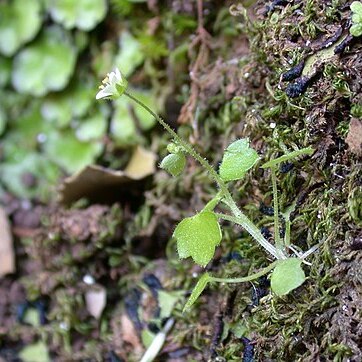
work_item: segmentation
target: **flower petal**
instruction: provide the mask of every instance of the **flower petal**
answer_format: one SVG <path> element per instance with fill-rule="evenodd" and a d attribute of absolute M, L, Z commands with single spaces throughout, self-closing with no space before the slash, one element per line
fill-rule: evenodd
<path fill-rule="evenodd" d="M 119 69 L 117 68 L 115 68 L 114 72 L 117 79 L 117 81 L 122 81 L 122 75 Z"/>
<path fill-rule="evenodd" d="M 114 93 L 114 92 L 110 86 L 106 86 L 106 87 L 102 89 L 98 92 L 96 96 L 96 100 L 109 97 L 113 95 Z"/>

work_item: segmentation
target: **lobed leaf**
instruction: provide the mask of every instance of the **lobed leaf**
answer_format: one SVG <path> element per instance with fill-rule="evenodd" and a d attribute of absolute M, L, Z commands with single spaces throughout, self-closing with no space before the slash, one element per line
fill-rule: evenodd
<path fill-rule="evenodd" d="M 34 38 L 41 26 L 42 20 L 42 9 L 41 2 L 37 0 L 13 0 L 10 2 L 0 2 L 0 53 L 9 56 L 13 56 L 21 46 Z"/>
<path fill-rule="evenodd" d="M 238 180 L 244 177 L 245 173 L 258 161 L 259 157 L 256 151 L 249 146 L 249 139 L 240 139 L 230 144 L 226 150 L 223 157 L 220 167 L 219 173 L 221 178 L 225 181 L 229 181 Z"/>
<path fill-rule="evenodd" d="M 76 51 L 67 38 L 67 34 L 57 27 L 52 27 L 47 29 L 38 40 L 20 51 L 15 58 L 14 63 L 12 77 L 12 83 L 14 87 L 18 92 L 38 96 L 43 96 L 49 91 L 58 91 L 64 89 L 68 83 L 74 69 L 76 58 Z"/>
<path fill-rule="evenodd" d="M 105 0 L 76 0 L 78 1 L 70 0 L 49 0 L 49 12 L 54 21 L 62 24 L 65 28 L 70 29 L 76 27 L 85 31 L 90 31 L 105 17 L 107 10 L 107 4 Z"/>
<path fill-rule="evenodd" d="M 286 295 L 291 291 L 295 289 L 304 283 L 305 279 L 305 275 L 303 270 L 301 266 L 302 261 L 297 258 L 289 258 L 285 260 L 280 260 L 272 273 L 271 278 L 271 288 L 273 292 L 279 296 Z"/>
<path fill-rule="evenodd" d="M 222 236 L 220 227 L 214 212 L 204 211 L 192 217 L 186 218 L 179 223 L 176 228 L 173 235 L 177 241 L 177 249 L 180 258 L 186 258 L 191 256 L 194 261 L 201 266 L 206 266 L 213 256 L 215 251 L 215 247 L 220 243 Z"/>

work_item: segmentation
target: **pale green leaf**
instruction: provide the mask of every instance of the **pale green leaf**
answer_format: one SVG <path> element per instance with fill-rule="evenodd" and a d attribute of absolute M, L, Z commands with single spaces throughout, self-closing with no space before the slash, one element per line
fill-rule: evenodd
<path fill-rule="evenodd" d="M 358 37 L 362 35 L 362 23 L 357 23 L 359 24 L 355 24 L 351 26 L 350 31 L 351 35 L 356 36 L 354 37 Z"/>
<path fill-rule="evenodd" d="M 249 139 L 241 139 L 236 141 L 229 145 L 224 154 L 220 167 L 219 173 L 221 177 L 224 181 L 238 180 L 244 177 L 245 173 L 258 161 L 259 157 L 256 151 L 249 146 Z"/>
<path fill-rule="evenodd" d="M 62 24 L 65 28 L 70 29 L 76 27 L 82 30 L 87 31 L 91 30 L 105 17 L 107 9 L 107 4 L 105 0 L 48 0 L 48 9 L 54 21 Z"/>
<path fill-rule="evenodd" d="M 144 347 L 148 348 L 152 343 L 156 335 L 149 330 L 148 328 L 144 328 L 141 333 L 141 337 L 142 343 L 144 346 Z"/>
<path fill-rule="evenodd" d="M 175 154 L 170 154 L 165 157 L 162 161 L 160 165 L 160 167 L 168 172 L 173 176 L 177 176 L 182 173 L 186 164 L 186 158 L 184 154 L 182 153 L 179 153 Z"/>
<path fill-rule="evenodd" d="M 77 138 L 81 141 L 90 141 L 99 139 L 105 134 L 107 126 L 107 119 L 106 117 L 108 112 L 101 112 L 99 109 L 90 116 L 81 121 L 80 125 L 76 128 L 76 134 Z"/>
<path fill-rule="evenodd" d="M 82 80 L 78 79 L 71 86 L 66 88 L 64 91 L 48 95 L 44 100 L 41 106 L 41 114 L 47 121 L 54 122 L 57 127 L 64 127 L 70 124 L 71 120 L 75 118 L 79 118 L 84 116 L 92 103 L 94 96 L 94 91 L 92 86 L 83 82 Z"/>
<path fill-rule="evenodd" d="M 6 159 L 2 164 L 0 168 L 0 177 L 3 184 L 6 185 L 7 189 L 19 197 L 28 198 L 35 197 L 42 200 L 47 200 L 55 191 L 48 185 L 55 185 L 60 175 L 58 167 L 46 157 L 36 152 L 30 152 L 25 149 L 18 152 L 12 152 L 10 160 Z M 27 174 L 28 173 L 34 176 L 36 181 L 34 186 L 30 187 L 25 187 L 23 180 L 23 175 Z M 14 148 L 18 145 L 19 144 L 15 144 Z"/>
<path fill-rule="evenodd" d="M 216 217 L 214 213 L 207 211 L 205 211 L 183 220 L 177 225 L 173 235 L 176 239 L 178 252 L 180 258 L 185 258 L 191 256 L 196 263 L 202 266 L 206 266 L 213 256 L 215 252 L 215 248 L 220 242 L 222 237 L 221 230 Z"/>
<path fill-rule="evenodd" d="M 305 279 L 305 275 L 303 270 L 301 266 L 302 261 L 297 258 L 289 258 L 285 260 L 280 260 L 272 273 L 271 278 L 271 288 L 274 293 L 280 296 L 288 294 L 291 291 L 295 289 L 304 283 Z"/>
<path fill-rule="evenodd" d="M 355 13 L 362 14 L 362 2 L 358 1 L 354 1 L 350 6 L 351 10 Z"/>
<path fill-rule="evenodd" d="M 0 2 L 0 53 L 1 53 L 7 56 L 12 56 L 24 44 L 34 38 L 40 28 L 42 22 L 41 3 L 39 0 L 14 0 L 6 2 Z"/>
<path fill-rule="evenodd" d="M 82 169 L 86 166 L 93 163 L 96 157 L 99 156 L 104 146 L 99 142 L 82 142 L 76 138 L 72 131 L 66 131 L 61 133 L 56 132 L 50 133 L 44 146 L 44 150 L 49 158 L 55 163 L 66 170 L 69 173 L 74 173 Z"/>
<path fill-rule="evenodd" d="M 111 121 L 110 129 L 112 137 L 116 142 L 118 144 L 122 146 L 138 144 L 141 137 L 137 130 L 134 118 L 135 114 L 139 122 L 140 128 L 145 131 L 153 127 L 156 121 L 152 116 L 141 107 L 134 107 L 134 114 L 131 110 L 129 100 L 125 97 L 121 97 L 114 102 L 115 108 Z M 148 91 L 140 91 L 136 90 L 131 93 L 143 102 L 148 106 L 151 107 L 155 104 L 153 94 Z"/>
<path fill-rule="evenodd" d="M 119 45 L 120 45 L 120 49 L 119 53 L 116 57 L 115 62 L 115 66 L 122 70 L 125 77 L 127 77 L 132 74 L 135 69 L 141 64 L 143 63 L 144 59 L 144 55 L 140 44 L 134 36 L 128 32 L 123 31 L 121 35 Z"/>
<path fill-rule="evenodd" d="M 208 273 L 204 273 L 200 278 L 197 283 L 192 292 L 187 302 L 184 307 L 183 311 L 185 311 L 190 308 L 194 304 L 201 294 L 206 287 L 209 281 L 210 281 L 210 277 Z"/>
<path fill-rule="evenodd" d="M 111 121 L 110 128 L 110 132 L 112 137 L 117 144 L 123 146 L 136 144 L 140 137 L 137 133 L 137 130 L 133 119 L 129 111 L 127 99 L 122 97 L 114 101 L 115 109 Z"/>
<path fill-rule="evenodd" d="M 19 356 L 23 362 L 48 362 L 51 360 L 50 359 L 47 347 L 42 340 L 38 342 L 34 343 L 25 347 L 20 351 Z"/>
<path fill-rule="evenodd" d="M 177 291 L 171 292 L 167 292 L 163 290 L 159 290 L 158 293 L 158 299 L 160 310 L 160 319 L 169 318 L 176 303 L 179 301 L 183 294 L 183 292 Z"/>
<path fill-rule="evenodd" d="M 58 28 L 53 27 L 46 30 L 38 40 L 22 50 L 15 58 L 14 63 L 12 77 L 12 84 L 18 92 L 37 96 L 41 96 L 45 94 L 49 91 L 58 91 L 63 89 L 68 83 L 74 69 L 76 57 L 76 52 L 64 33 Z"/>

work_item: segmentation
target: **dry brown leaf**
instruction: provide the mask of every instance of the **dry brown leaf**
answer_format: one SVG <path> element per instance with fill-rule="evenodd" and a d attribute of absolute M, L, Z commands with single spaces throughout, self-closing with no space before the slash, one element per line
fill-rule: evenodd
<path fill-rule="evenodd" d="M 348 134 L 346 138 L 346 142 L 348 145 L 351 152 L 354 153 L 359 156 L 362 156 L 362 121 L 355 118 L 352 118 L 350 123 L 349 130 Z"/>
<path fill-rule="evenodd" d="M 94 287 L 86 292 L 85 295 L 86 307 L 90 315 L 92 315 L 94 318 L 99 319 L 105 307 L 106 303 L 106 290 L 104 287 L 97 285 L 99 286 Z"/>
<path fill-rule="evenodd" d="M 15 256 L 13 246 L 13 240 L 10 225 L 6 214 L 4 210 L 0 206 L 0 277 L 1 277 L 7 274 L 15 272 Z"/>
<path fill-rule="evenodd" d="M 154 153 L 146 150 L 139 146 L 135 150 L 127 166 L 124 171 L 120 170 L 118 171 L 95 165 L 89 165 L 79 172 L 65 179 L 59 190 L 59 198 L 61 203 L 68 205 L 84 197 L 89 198 L 96 196 L 100 196 L 106 193 L 113 192 L 127 183 L 138 181 L 154 173 L 155 169 L 156 157 Z"/>
<path fill-rule="evenodd" d="M 142 147 L 138 146 L 132 156 L 127 166 L 123 172 L 130 178 L 134 180 L 138 180 L 143 178 L 154 173 L 155 171 L 155 167 L 156 157 L 154 153 L 146 150 Z"/>

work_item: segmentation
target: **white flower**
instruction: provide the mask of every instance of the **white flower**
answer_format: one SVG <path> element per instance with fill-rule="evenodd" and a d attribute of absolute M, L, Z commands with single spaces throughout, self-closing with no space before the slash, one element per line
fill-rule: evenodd
<path fill-rule="evenodd" d="M 99 87 L 100 91 L 97 93 L 96 97 L 97 101 L 99 99 L 108 98 L 113 99 L 121 96 L 125 91 L 127 87 L 128 83 L 117 67 L 115 70 L 107 74 L 106 78 L 102 82 L 103 84 Z"/>

